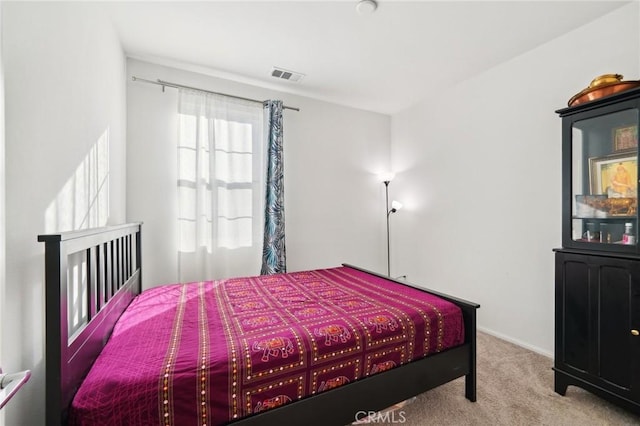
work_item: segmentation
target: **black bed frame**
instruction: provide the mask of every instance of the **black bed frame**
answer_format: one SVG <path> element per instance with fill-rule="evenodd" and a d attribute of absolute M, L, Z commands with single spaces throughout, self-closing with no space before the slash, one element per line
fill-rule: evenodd
<path fill-rule="evenodd" d="M 38 241 L 45 243 L 46 312 L 46 425 L 53 426 L 66 424 L 68 408 L 76 391 L 108 339 L 119 316 L 135 296 L 141 292 L 141 222 L 124 225 L 38 236 Z M 465 329 L 465 341 L 462 345 L 313 396 L 232 422 L 234 426 L 299 424 L 309 426 L 345 425 L 364 417 L 363 413 L 376 412 L 455 379 L 465 376 L 465 397 L 471 401 L 476 401 L 476 316 L 477 304 L 398 281 L 391 280 L 438 296 L 452 302 L 462 309 Z M 70 340 L 68 296 L 71 285 L 78 292 L 71 266 L 76 276 L 85 276 L 83 296 L 87 320 L 80 328 L 76 326 Z M 386 279 L 388 277 L 350 265 L 345 265 Z M 86 273 L 78 275 L 78 266 Z"/>
<path fill-rule="evenodd" d="M 111 333 L 115 323 L 123 311 L 141 290 L 141 222 L 124 225 L 38 236 L 38 242 L 45 242 L 45 246 L 46 362 L 46 424 L 51 426 L 66 424 L 67 412 L 74 395 Z M 82 270 L 85 278 L 81 284 L 85 286 L 87 323 L 71 336 L 69 300 L 69 291 L 77 275 L 69 271 L 75 266 Z"/>

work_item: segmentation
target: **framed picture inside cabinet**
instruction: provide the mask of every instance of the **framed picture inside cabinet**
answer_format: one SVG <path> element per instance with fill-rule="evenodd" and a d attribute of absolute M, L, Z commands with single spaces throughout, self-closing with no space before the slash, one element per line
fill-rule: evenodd
<path fill-rule="evenodd" d="M 592 195 L 605 194 L 610 198 L 633 198 L 637 197 L 637 184 L 638 180 L 637 163 L 637 155 L 627 152 L 601 157 L 593 157 L 589 159 L 590 167 L 590 190 Z"/>
<path fill-rule="evenodd" d="M 615 152 L 629 150 L 638 147 L 638 128 L 635 124 L 630 126 L 619 127 L 613 129 L 613 147 Z"/>

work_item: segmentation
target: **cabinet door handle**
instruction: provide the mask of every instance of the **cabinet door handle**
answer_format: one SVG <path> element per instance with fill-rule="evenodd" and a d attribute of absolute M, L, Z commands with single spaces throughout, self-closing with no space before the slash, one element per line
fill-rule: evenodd
<path fill-rule="evenodd" d="M 638 336 L 640 335 L 640 331 L 635 329 L 633 329 L 632 328 L 631 333 L 634 336 Z"/>

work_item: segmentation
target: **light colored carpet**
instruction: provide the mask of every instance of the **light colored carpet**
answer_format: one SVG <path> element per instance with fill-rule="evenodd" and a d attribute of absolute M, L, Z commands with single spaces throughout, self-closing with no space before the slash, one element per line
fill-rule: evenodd
<path fill-rule="evenodd" d="M 551 426 L 574 425 L 578 426 L 597 425 L 640 425 L 640 417 L 618 407 L 577 387 L 569 386 L 566 396 L 561 396 L 553 391 L 553 360 L 487 334 L 478 332 L 477 364 L 478 370 L 477 402 L 473 403 L 464 398 L 464 379 L 459 379 L 422 394 L 412 403 L 400 409 L 404 411 L 403 416 L 396 412 L 394 417 L 387 417 L 387 423 L 374 423 L 380 425 L 395 425 L 402 424 L 408 426 L 439 425 L 547 425 Z"/>

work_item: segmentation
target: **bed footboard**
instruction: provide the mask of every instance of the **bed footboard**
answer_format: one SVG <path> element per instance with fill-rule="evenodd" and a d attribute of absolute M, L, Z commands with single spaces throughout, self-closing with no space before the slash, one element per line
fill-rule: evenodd
<path fill-rule="evenodd" d="M 465 331 L 465 347 L 467 347 L 465 364 L 466 362 L 468 369 L 465 374 L 465 397 L 472 402 L 476 402 L 477 396 L 477 373 L 476 369 L 477 335 L 476 329 L 477 325 L 477 310 L 481 306 L 475 303 L 439 292 L 421 287 L 416 286 L 406 282 L 391 278 L 381 274 L 347 264 L 342 265 L 363 271 L 373 275 L 393 281 L 399 284 L 414 288 L 434 295 L 453 303 L 459 307 L 462 312 Z"/>
<path fill-rule="evenodd" d="M 141 222 L 124 225 L 38 236 L 38 241 L 45 243 L 46 356 L 46 424 L 50 426 L 65 424 L 68 407 L 77 389 L 109 337 L 116 321 L 131 301 L 141 290 Z"/>

